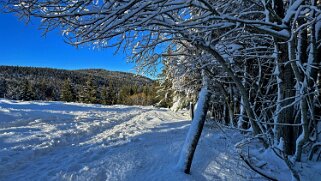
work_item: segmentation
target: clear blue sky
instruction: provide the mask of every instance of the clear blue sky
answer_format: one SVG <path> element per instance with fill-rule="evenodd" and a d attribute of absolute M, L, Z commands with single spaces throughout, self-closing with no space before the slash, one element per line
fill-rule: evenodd
<path fill-rule="evenodd" d="M 119 71 L 134 72 L 133 64 L 127 64 L 125 56 L 119 53 L 115 56 L 113 48 L 98 50 L 94 50 L 89 47 L 79 48 L 77 49 L 65 43 L 60 33 L 56 31 L 48 33 L 46 37 L 42 37 L 42 31 L 38 29 L 39 22 L 34 20 L 27 25 L 12 14 L 0 14 L 0 20 L 1 24 L 0 31 L 0 65 L 12 65 L 27 66 L 44 67 L 68 69 L 100 68 Z"/>

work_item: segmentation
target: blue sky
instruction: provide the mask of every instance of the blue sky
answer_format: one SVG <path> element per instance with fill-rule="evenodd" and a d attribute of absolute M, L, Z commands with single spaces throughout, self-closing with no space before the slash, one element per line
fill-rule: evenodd
<path fill-rule="evenodd" d="M 0 39 L 0 65 L 14 65 L 25 66 L 44 67 L 68 69 L 100 68 L 119 71 L 134 72 L 134 64 L 127 64 L 125 55 L 120 54 L 114 55 L 114 48 L 98 50 L 89 49 L 91 47 L 76 48 L 69 45 L 64 42 L 62 37 L 58 31 L 48 33 L 46 37 L 42 37 L 42 31 L 38 29 L 39 21 L 34 20 L 27 25 L 12 14 L 0 14 L 0 20 L 1 24 L 0 31 L 1 38 Z"/>

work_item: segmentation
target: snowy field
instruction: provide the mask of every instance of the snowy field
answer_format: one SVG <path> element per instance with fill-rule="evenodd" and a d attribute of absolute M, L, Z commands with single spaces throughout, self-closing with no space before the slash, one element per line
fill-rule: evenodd
<path fill-rule="evenodd" d="M 191 175 L 185 175 L 175 169 L 176 163 L 190 123 L 187 111 L 174 113 L 168 110 L 150 107 L 117 105 L 113 106 L 89 105 L 84 104 L 53 102 L 23 102 L 0 99 L 0 180 L 115 180 L 253 180 L 264 180 L 249 169 L 239 158 L 235 152 L 234 144 L 240 139 L 238 135 L 232 135 L 235 143 L 227 141 L 220 131 L 206 128 L 203 133 L 193 163 Z"/>

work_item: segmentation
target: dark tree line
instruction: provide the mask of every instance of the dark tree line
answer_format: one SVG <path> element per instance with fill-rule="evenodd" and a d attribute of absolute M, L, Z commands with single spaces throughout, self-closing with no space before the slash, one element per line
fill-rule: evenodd
<path fill-rule="evenodd" d="M 154 86 L 153 81 L 147 78 L 127 73 L 106 71 L 104 70 L 86 70 L 72 71 L 42 68 L 20 67 L 0 66 L 0 97 L 5 98 L 19 100 L 44 100 L 57 101 L 76 102 L 111 105 L 113 104 L 144 105 L 149 105 L 154 104 L 155 101 L 153 93 Z"/>

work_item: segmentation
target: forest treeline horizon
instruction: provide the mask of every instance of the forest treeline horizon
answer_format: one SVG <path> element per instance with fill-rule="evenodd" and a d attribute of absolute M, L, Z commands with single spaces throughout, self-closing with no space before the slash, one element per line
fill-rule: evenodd
<path fill-rule="evenodd" d="M 29 101 L 33 100 L 52 101 L 76 102 L 97 104 L 112 105 L 116 104 L 137 105 L 152 105 L 157 101 L 155 98 L 155 81 L 148 78 L 130 73 L 100 69 L 65 70 L 63 69 L 45 68 L 33 67 L 11 66 L 0 66 L 0 97 L 9 99 Z"/>

